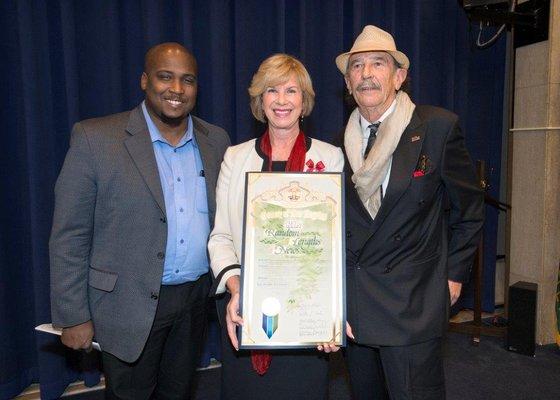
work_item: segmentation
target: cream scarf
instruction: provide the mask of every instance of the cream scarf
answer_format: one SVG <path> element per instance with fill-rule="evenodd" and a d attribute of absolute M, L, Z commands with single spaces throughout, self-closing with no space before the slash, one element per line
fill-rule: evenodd
<path fill-rule="evenodd" d="M 352 179 L 361 200 L 374 220 L 381 205 L 381 186 L 388 172 L 391 158 L 400 140 L 402 134 L 410 122 L 415 105 L 404 91 L 398 91 L 396 98 L 396 103 L 394 111 L 380 125 L 375 143 L 370 151 L 366 160 L 363 159 L 362 151 L 363 141 L 362 129 L 360 125 L 360 115 L 358 107 L 351 114 L 346 127 L 344 138 L 344 143 L 349 163 L 354 173 Z"/>

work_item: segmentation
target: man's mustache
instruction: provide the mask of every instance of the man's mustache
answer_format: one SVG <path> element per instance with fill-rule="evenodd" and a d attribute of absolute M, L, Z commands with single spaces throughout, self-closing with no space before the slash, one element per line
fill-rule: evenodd
<path fill-rule="evenodd" d="M 380 90 L 381 88 L 382 87 L 378 84 L 370 80 L 365 80 L 358 85 L 357 90 L 371 89 L 376 90 Z"/>

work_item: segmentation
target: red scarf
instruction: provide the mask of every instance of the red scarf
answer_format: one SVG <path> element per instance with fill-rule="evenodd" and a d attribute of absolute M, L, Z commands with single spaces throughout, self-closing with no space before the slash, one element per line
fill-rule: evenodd
<path fill-rule="evenodd" d="M 301 130 L 296 139 L 287 161 L 285 171 L 290 172 L 300 172 L 304 170 L 306 149 L 306 139 L 304 134 Z M 260 375 L 264 375 L 267 371 L 271 363 L 272 356 L 267 350 L 253 350 L 251 353 L 251 358 L 253 369 Z M 272 171 L 272 148 L 269 133 L 267 129 L 262 137 L 260 145 L 260 149 L 268 157 L 268 171 Z"/>
<path fill-rule="evenodd" d="M 296 139 L 288 159 L 285 170 L 287 172 L 300 172 L 304 170 L 305 157 L 306 151 L 306 139 L 304 133 L 300 131 Z M 268 171 L 272 171 L 272 147 L 268 130 L 263 134 L 260 146 L 261 151 L 268 157 Z"/>

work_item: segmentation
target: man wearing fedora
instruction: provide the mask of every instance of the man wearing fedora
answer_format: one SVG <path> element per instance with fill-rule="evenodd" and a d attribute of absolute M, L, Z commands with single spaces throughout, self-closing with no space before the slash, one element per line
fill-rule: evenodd
<path fill-rule="evenodd" d="M 336 63 L 357 106 L 350 116 L 344 134 L 344 151 L 346 158 L 347 295 L 349 343 L 347 357 L 354 399 L 444 399 L 445 393 L 442 354 L 442 339 L 447 323 L 447 309 L 459 297 L 462 285 L 468 278 L 483 223 L 483 197 L 455 114 L 434 106 L 416 106 L 401 88 L 407 76 L 409 61 L 406 55 L 397 50 L 392 35 L 374 26 L 366 26 L 355 42 L 351 50 L 338 56 Z"/>

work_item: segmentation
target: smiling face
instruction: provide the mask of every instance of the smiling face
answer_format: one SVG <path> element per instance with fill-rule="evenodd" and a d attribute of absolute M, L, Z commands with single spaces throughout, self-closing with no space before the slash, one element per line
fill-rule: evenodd
<path fill-rule="evenodd" d="M 150 50 L 146 57 L 145 70 L 141 78 L 141 87 L 145 94 L 146 106 L 156 125 L 166 127 L 178 127 L 186 124 L 186 118 L 195 105 L 197 92 L 197 66 L 194 57 L 178 44 L 163 44 Z"/>
<path fill-rule="evenodd" d="M 284 83 L 273 86 L 267 87 L 262 95 L 262 106 L 271 131 L 276 131 L 280 130 L 299 133 L 299 126 L 298 121 L 303 111 L 303 97 L 302 90 L 294 74 L 292 74 L 288 80 Z"/>
<path fill-rule="evenodd" d="M 349 57 L 347 72 L 345 78 L 346 84 L 349 91 L 353 96 L 360 109 L 361 114 L 371 122 L 374 122 L 389 108 L 396 96 L 396 93 L 400 88 L 406 77 L 407 71 L 396 66 L 392 56 L 385 52 L 364 52 L 362 53 L 354 53 Z"/>

